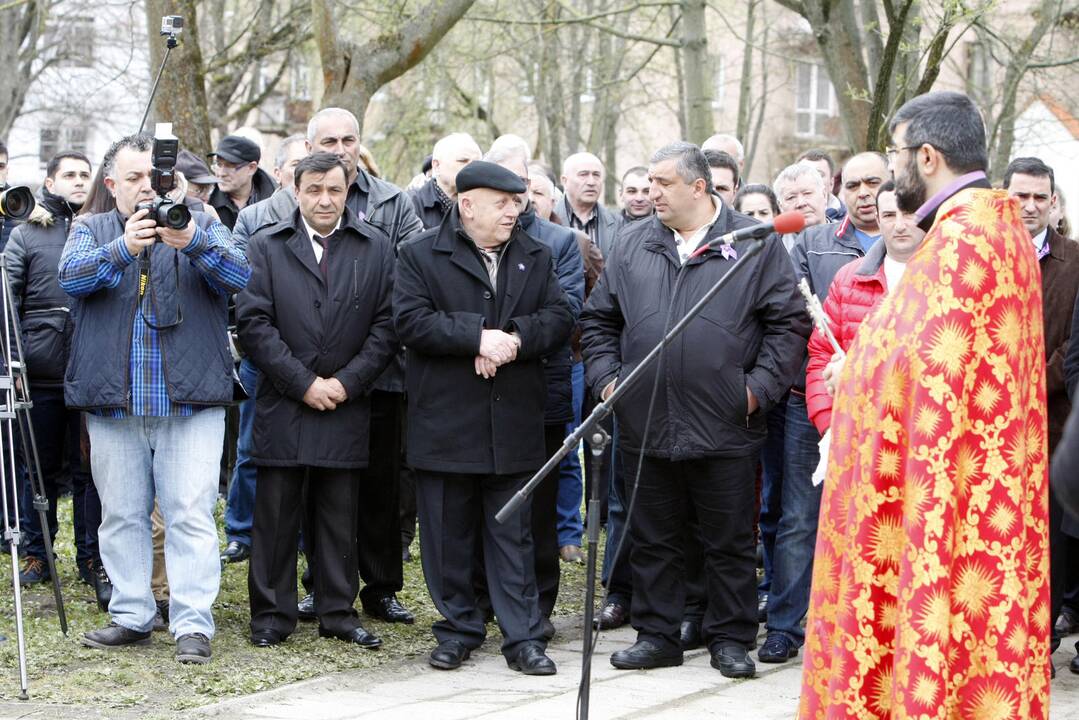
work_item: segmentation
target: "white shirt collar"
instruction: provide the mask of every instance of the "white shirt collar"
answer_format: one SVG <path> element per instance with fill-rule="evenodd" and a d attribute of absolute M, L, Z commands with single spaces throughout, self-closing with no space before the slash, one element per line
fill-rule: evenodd
<path fill-rule="evenodd" d="M 676 245 L 681 262 L 685 263 L 691 254 L 699 245 L 704 239 L 710 229 L 719 219 L 723 206 L 722 201 L 713 196 L 709 196 L 715 207 L 715 211 L 710 221 L 695 231 L 689 238 L 685 238 L 676 230 L 672 229 Z"/>
<path fill-rule="evenodd" d="M 1041 251 L 1046 241 L 1047 237 L 1048 226 L 1037 235 L 1032 237 L 1032 239 L 1035 249 Z"/>
<path fill-rule="evenodd" d="M 321 262 L 323 248 L 321 244 L 315 241 L 316 234 L 320 237 L 327 237 L 337 231 L 341 226 L 342 219 L 340 216 L 332 231 L 324 235 L 316 232 L 301 214 L 301 218 L 314 252 L 316 260 L 316 262 Z"/>

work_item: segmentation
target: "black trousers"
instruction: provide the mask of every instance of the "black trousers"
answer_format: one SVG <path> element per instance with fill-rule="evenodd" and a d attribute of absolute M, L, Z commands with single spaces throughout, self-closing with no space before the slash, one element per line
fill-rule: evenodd
<path fill-rule="evenodd" d="M 708 600 L 701 631 L 711 650 L 728 641 L 751 648 L 757 634 L 755 557 L 753 540 L 754 476 L 756 457 L 669 461 L 645 456 L 639 484 L 637 502 L 629 527 L 632 538 L 633 604 L 632 620 L 640 639 L 648 639 L 672 650 L 679 648 L 679 628 L 686 608 L 687 586 L 685 555 L 686 528 L 691 508 L 696 512 Z M 637 456 L 626 452 L 627 467 L 635 467 Z"/>
<path fill-rule="evenodd" d="M 306 498 L 308 521 L 305 525 L 308 566 L 311 571 L 316 610 L 321 627 L 332 632 L 347 632 L 360 625 L 354 606 L 358 588 L 357 557 L 355 552 L 357 495 L 363 471 L 321 468 L 261 466 L 258 470 L 248 583 L 251 611 L 251 631 L 272 630 L 287 635 L 295 629 L 297 621 L 297 597 L 296 566 L 298 537 L 305 512 L 304 489 L 306 479 Z"/>
<path fill-rule="evenodd" d="M 403 426 L 405 411 L 404 394 L 376 390 L 371 393 L 370 447 L 368 468 L 362 475 L 358 494 L 357 539 L 359 572 L 364 584 L 360 594 L 361 601 L 370 602 L 399 591 L 403 588 L 403 572 L 401 552 L 401 529 L 399 513 L 400 484 L 403 467 L 402 458 Z"/>
<path fill-rule="evenodd" d="M 433 624 L 432 629 L 437 641 L 457 640 L 470 649 L 479 648 L 486 636 L 483 612 L 478 605 L 474 585 L 477 544 L 481 544 L 491 603 L 503 635 L 502 652 L 507 657 L 513 657 L 524 643 L 546 644 L 542 637 L 535 576 L 530 511 L 525 507 L 500 524 L 493 517 L 529 477 L 525 474 L 507 475 L 461 474 L 416 470 L 417 505 L 423 542 L 422 563 L 427 586 L 435 607 L 444 619 Z"/>

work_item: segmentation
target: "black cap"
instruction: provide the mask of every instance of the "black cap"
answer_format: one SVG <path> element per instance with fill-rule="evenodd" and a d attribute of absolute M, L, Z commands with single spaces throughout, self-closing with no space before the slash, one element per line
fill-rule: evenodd
<path fill-rule="evenodd" d="M 259 162 L 261 156 L 261 149 L 256 143 L 249 139 L 240 136 L 230 135 L 221 139 L 215 152 L 211 153 L 208 157 L 218 156 L 228 162 L 237 163 Z"/>
<path fill-rule="evenodd" d="M 511 193 L 518 194 L 526 192 L 527 188 L 523 180 L 515 173 L 495 163 L 478 160 L 469 163 L 457 173 L 455 184 L 459 193 L 480 188 L 486 188 Z"/>
<path fill-rule="evenodd" d="M 189 182 L 202 185 L 207 185 L 216 184 L 219 180 L 216 176 L 212 175 L 207 165 L 197 156 L 189 150 L 182 150 L 178 153 L 175 169 L 182 173 Z"/>

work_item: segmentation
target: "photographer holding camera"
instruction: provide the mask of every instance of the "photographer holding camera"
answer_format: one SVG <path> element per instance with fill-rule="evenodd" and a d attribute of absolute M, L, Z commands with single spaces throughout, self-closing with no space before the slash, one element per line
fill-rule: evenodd
<path fill-rule="evenodd" d="M 219 589 L 220 571 L 214 513 L 224 429 L 224 406 L 232 400 L 231 358 L 226 333 L 228 296 L 243 289 L 251 273 L 244 255 L 232 245 L 227 228 L 204 213 L 192 213 L 163 199 L 177 149 L 145 134 L 125 137 L 111 147 L 102 162 L 106 185 L 117 202 L 114 211 L 78 218 L 60 261 L 60 286 L 75 299 L 76 325 L 65 381 L 67 406 L 88 411 L 92 471 L 101 499 L 100 554 L 113 583 L 109 626 L 84 634 L 83 644 L 100 649 L 149 643 L 156 608 L 150 586 L 152 556 L 150 512 L 156 497 L 166 523 L 166 564 L 171 590 L 170 629 L 176 640 L 176 660 L 187 663 L 208 663 L 214 624 L 210 609 Z"/>

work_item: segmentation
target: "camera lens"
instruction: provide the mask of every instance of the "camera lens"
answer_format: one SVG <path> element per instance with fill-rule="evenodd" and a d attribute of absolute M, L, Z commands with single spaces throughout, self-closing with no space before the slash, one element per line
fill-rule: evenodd
<path fill-rule="evenodd" d="M 29 188 L 22 186 L 17 186 L 0 193 L 0 216 L 8 217 L 14 220 L 27 220 L 35 208 L 35 201 Z"/>
<path fill-rule="evenodd" d="M 162 224 L 173 229 L 182 229 L 186 227 L 192 218 L 189 210 L 184 204 L 172 204 L 162 208 L 164 216 Z"/>

